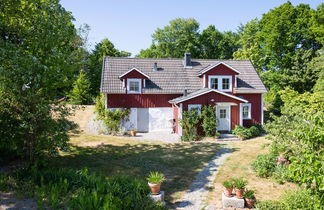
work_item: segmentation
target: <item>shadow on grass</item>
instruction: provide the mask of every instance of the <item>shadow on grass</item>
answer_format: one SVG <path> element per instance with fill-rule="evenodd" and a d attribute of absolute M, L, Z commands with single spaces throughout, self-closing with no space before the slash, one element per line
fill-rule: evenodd
<path fill-rule="evenodd" d="M 161 188 L 166 191 L 166 200 L 173 201 L 180 198 L 178 193 L 188 190 L 195 177 L 208 161 L 212 159 L 217 153 L 222 144 L 210 142 L 196 143 L 162 144 L 151 144 L 143 142 L 135 144 L 130 144 L 116 145 L 108 143 L 94 147 L 81 147 L 77 146 L 73 147 L 71 152 L 65 154 L 53 160 L 50 165 L 54 167 L 66 167 L 78 169 L 86 167 L 92 171 L 102 173 L 108 176 L 125 175 L 145 179 L 150 171 L 158 171 L 164 173 L 167 180 L 163 183 Z"/>

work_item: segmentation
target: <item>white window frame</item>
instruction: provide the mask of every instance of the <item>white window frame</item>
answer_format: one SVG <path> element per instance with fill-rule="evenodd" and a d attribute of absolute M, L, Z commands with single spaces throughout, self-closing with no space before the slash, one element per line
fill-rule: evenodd
<path fill-rule="evenodd" d="M 194 108 L 198 109 L 198 113 L 201 114 L 201 104 L 188 104 L 188 111 L 192 110 L 190 109 L 196 109 Z"/>
<path fill-rule="evenodd" d="M 127 79 L 127 93 L 132 94 L 137 94 L 141 93 L 142 86 L 142 82 L 141 80 L 143 79 L 139 79 L 131 78 L 129 79 Z M 130 82 L 138 82 L 139 84 L 139 91 L 131 91 L 130 88 Z"/>
<path fill-rule="evenodd" d="M 229 92 L 232 91 L 232 76 L 227 76 L 227 75 L 225 76 L 208 76 L 208 88 L 211 88 L 211 79 L 213 79 L 217 78 L 218 80 L 218 86 L 217 90 L 225 92 Z M 222 88 L 223 82 L 222 80 L 224 79 L 229 79 L 229 87 L 228 89 L 224 89 Z"/>
<path fill-rule="evenodd" d="M 241 104 L 241 110 L 242 116 L 241 114 L 242 118 L 243 119 L 245 120 L 246 119 L 251 119 L 251 103 L 245 103 Z M 243 107 L 244 107 L 247 106 L 248 108 L 248 116 L 246 117 L 243 116 Z"/>

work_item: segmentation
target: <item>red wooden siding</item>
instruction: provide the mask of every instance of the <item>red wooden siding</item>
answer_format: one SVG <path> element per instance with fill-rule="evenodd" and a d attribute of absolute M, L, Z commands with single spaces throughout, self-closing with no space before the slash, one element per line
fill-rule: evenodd
<path fill-rule="evenodd" d="M 211 92 L 206 94 L 205 94 L 189 100 L 182 102 L 183 106 L 183 110 L 188 110 L 188 104 L 202 104 L 206 105 L 208 104 L 213 105 L 218 102 L 230 102 L 238 104 L 242 102 L 220 94 L 215 92 Z M 210 100 L 214 99 L 214 101 L 213 102 Z"/>
<path fill-rule="evenodd" d="M 177 133 L 180 131 L 178 130 L 179 128 L 178 129 L 179 122 L 178 109 L 179 108 L 173 105 L 172 107 L 173 109 L 173 118 L 175 121 L 176 126 L 175 129 L 175 133 Z"/>
<path fill-rule="evenodd" d="M 148 79 L 147 77 L 135 70 L 132 70 L 132 71 L 122 77 L 121 78 L 121 79 L 134 78 Z"/>
<path fill-rule="evenodd" d="M 175 98 L 180 96 L 180 94 L 108 94 L 107 97 L 107 104 L 108 108 L 140 108 L 161 107 L 169 107 L 171 108 L 172 106 L 168 101 Z"/>
<path fill-rule="evenodd" d="M 250 104 L 251 102 L 251 120 L 243 120 L 243 126 L 249 126 L 251 123 L 256 124 L 261 124 L 261 101 L 262 99 L 261 94 L 237 94 L 237 96 L 241 96 L 245 99 L 249 101 Z"/>
<path fill-rule="evenodd" d="M 231 106 L 231 129 L 234 129 L 235 126 L 240 124 L 240 121 L 239 116 L 240 118 L 239 109 L 239 105 L 235 106 Z"/>
<path fill-rule="evenodd" d="M 206 76 L 205 77 L 206 81 L 205 82 L 206 87 L 208 87 L 208 83 L 209 81 L 208 77 L 209 75 L 213 76 L 224 75 L 231 75 L 232 77 L 232 86 L 234 89 L 235 85 L 235 75 L 237 75 L 239 74 L 229 68 L 222 64 L 221 64 L 210 70 L 205 73 Z M 200 77 L 204 78 L 203 75 Z"/>

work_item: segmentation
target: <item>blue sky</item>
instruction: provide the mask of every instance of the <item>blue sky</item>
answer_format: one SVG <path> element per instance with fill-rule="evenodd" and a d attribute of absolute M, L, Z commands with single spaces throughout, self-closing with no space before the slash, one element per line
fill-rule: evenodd
<path fill-rule="evenodd" d="M 265 13 L 271 9 L 280 5 L 287 0 L 126 0 L 61 0 L 61 4 L 69 11 L 71 11 L 76 20 L 75 23 L 77 27 L 86 22 L 90 27 L 89 39 L 90 47 L 92 47 L 102 39 L 107 38 L 112 41 L 117 49 L 131 52 L 133 56 L 139 53 L 140 49 L 144 49 L 150 46 L 151 42 L 151 36 L 157 27 L 161 28 L 166 25 L 171 20 L 179 17 L 184 18 L 195 18 L 200 24 L 200 31 L 211 24 L 215 25 L 218 30 L 223 31 L 231 30 L 235 31 L 242 22 L 243 24 L 256 17 L 260 18 Z M 302 3 L 308 4 L 314 9 L 323 1 L 319 0 L 291 0 L 291 3 L 295 5 Z"/>

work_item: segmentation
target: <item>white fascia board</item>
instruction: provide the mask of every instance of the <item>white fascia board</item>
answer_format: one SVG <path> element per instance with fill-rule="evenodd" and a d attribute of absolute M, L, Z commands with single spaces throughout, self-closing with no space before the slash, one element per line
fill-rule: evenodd
<path fill-rule="evenodd" d="M 133 68 L 123 74 L 118 77 L 120 78 L 126 75 L 132 71 L 134 70 L 138 72 L 144 76 L 148 78 L 150 78 L 150 77 L 136 68 Z"/>
<path fill-rule="evenodd" d="M 247 100 L 234 96 L 230 94 L 225 93 L 214 89 L 211 89 L 207 90 L 197 95 L 192 96 L 188 98 L 186 98 L 176 102 L 172 102 L 175 103 L 180 103 L 184 101 L 186 101 L 199 96 L 212 92 L 215 92 L 229 97 L 243 102 L 245 103 L 249 102 Z"/>
<path fill-rule="evenodd" d="M 216 67 L 221 64 L 222 64 L 229 68 L 235 72 L 239 74 L 241 74 L 241 72 L 227 64 L 223 62 L 219 62 L 219 63 L 214 64 L 209 67 L 200 73 L 199 76 L 200 76 L 210 70 Z"/>

